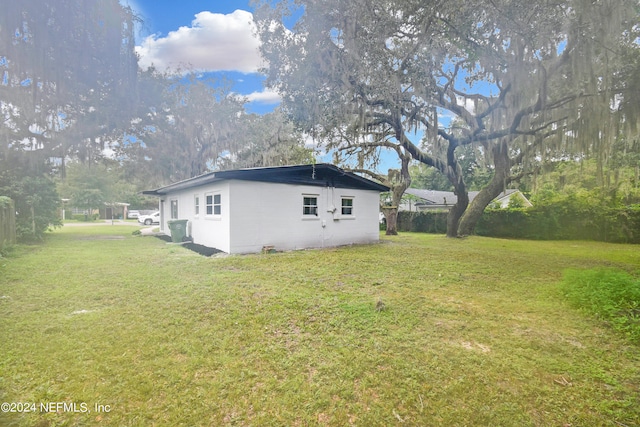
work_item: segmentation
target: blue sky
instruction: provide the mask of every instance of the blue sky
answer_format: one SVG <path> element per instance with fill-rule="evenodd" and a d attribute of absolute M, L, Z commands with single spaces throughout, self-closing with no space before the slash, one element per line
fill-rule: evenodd
<path fill-rule="evenodd" d="M 129 5 L 144 20 L 137 33 L 137 51 L 141 58 L 140 65 L 144 68 L 152 64 L 159 69 L 188 69 L 214 76 L 230 78 L 234 83 L 233 91 L 246 96 L 251 100 L 247 107 L 248 112 L 263 113 L 271 111 L 280 103 L 280 96 L 262 86 L 264 78 L 257 70 L 263 65 L 258 51 L 259 43 L 253 34 L 252 14 L 253 10 L 248 1 L 232 0 L 121 0 L 122 4 Z M 377 170 L 386 174 L 388 168 L 399 168 L 399 161 L 395 153 L 384 153 Z M 331 162 L 331 155 L 324 153 L 319 156 L 319 161 Z M 417 143 L 421 137 L 420 133 L 414 136 Z"/>
<path fill-rule="evenodd" d="M 251 112 L 262 113 L 270 111 L 279 104 L 279 98 L 277 94 L 264 88 L 262 84 L 263 76 L 256 71 L 263 65 L 258 51 L 259 43 L 253 34 L 252 11 L 248 1 L 223 0 L 121 0 L 122 4 L 129 5 L 144 20 L 137 32 L 136 49 L 141 58 L 140 65 L 144 68 L 152 64 L 160 70 L 171 69 L 191 70 L 213 76 L 226 77 L 234 82 L 233 91 L 248 97 L 251 101 L 247 108 Z"/>
<path fill-rule="evenodd" d="M 225 0 L 121 0 L 122 4 L 130 6 L 144 21 L 137 32 L 136 49 L 141 58 L 140 66 L 145 68 L 153 64 L 158 69 L 189 69 L 212 76 L 226 77 L 234 82 L 233 91 L 246 96 L 251 100 L 247 107 L 248 112 L 263 113 L 271 111 L 280 103 L 280 96 L 262 86 L 264 78 L 257 70 L 263 65 L 258 50 L 259 44 L 253 33 L 252 14 L 253 10 L 248 1 Z M 379 170 L 386 172 L 389 167 L 398 168 L 398 160 L 396 154 L 384 155 Z M 331 154 L 319 153 L 319 161 L 331 163 Z"/>

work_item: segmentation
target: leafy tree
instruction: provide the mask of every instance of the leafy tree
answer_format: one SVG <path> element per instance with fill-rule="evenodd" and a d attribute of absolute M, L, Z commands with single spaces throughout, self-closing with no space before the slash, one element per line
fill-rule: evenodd
<path fill-rule="evenodd" d="M 452 191 L 453 188 L 450 182 L 436 169 L 420 163 L 410 166 L 410 171 L 412 178 L 412 188 L 435 190 L 438 191 Z"/>
<path fill-rule="evenodd" d="M 3 119 L 0 129 L 0 188 L 16 201 L 18 233 L 22 240 L 41 239 L 50 225 L 59 225 L 58 205 L 59 199 L 52 177 L 54 170 L 64 175 L 66 162 L 70 157 L 95 158 L 109 137 L 113 137 L 116 129 L 127 121 L 128 107 L 135 104 L 137 60 L 134 50 L 133 23 L 135 19 L 130 8 L 121 6 L 117 0 L 98 0 L 89 2 L 78 0 L 24 0 L 4 3 L 0 18 L 0 109 Z"/>
<path fill-rule="evenodd" d="M 458 148 L 459 156 L 459 162 L 463 173 L 464 181 L 467 185 L 470 191 L 478 191 L 484 187 L 491 180 L 492 174 L 491 168 L 484 165 L 484 163 L 481 159 L 481 154 L 471 146 Z M 435 168 L 427 166 L 422 163 L 417 163 L 410 166 L 410 171 L 412 178 L 412 187 L 417 188 L 444 191 L 453 191 L 453 187 L 446 177 Z"/>
<path fill-rule="evenodd" d="M 232 95 L 227 85 L 221 85 L 216 81 L 202 80 L 191 74 L 184 77 L 163 75 L 151 70 L 141 76 L 140 108 L 129 132 L 136 137 L 131 143 L 124 143 L 116 149 L 135 170 L 145 170 L 151 184 L 160 185 L 185 179 L 204 173 L 213 167 L 227 155 L 234 152 L 236 147 L 240 142 L 234 133 L 238 128 L 239 118 L 244 112 L 243 101 Z"/>
<path fill-rule="evenodd" d="M 193 177 L 214 169 L 267 166 L 307 162 L 313 157 L 313 152 L 305 147 L 302 134 L 278 111 L 263 115 L 247 114 L 244 107 L 246 100 L 231 92 L 229 82 L 202 79 L 193 74 L 182 76 L 165 75 L 150 69 L 141 74 L 139 111 L 132 123 L 130 132 L 135 138 L 117 146 L 118 156 L 123 159 L 128 176 L 141 176 L 145 185 L 161 185 Z"/>
<path fill-rule="evenodd" d="M 618 98 L 631 102 L 629 87 L 614 80 L 623 76 L 623 47 L 628 57 L 636 54 L 638 0 L 624 0 L 604 3 L 587 0 L 526 1 L 522 0 L 445 0 L 433 2 L 406 0 L 391 2 L 384 0 L 284 0 L 271 7 L 264 3 L 256 13 L 263 54 L 269 62 L 267 83 L 279 90 L 283 97 L 283 109 L 320 136 L 331 135 L 331 129 L 352 129 L 367 135 L 379 135 L 408 151 L 417 161 L 435 168 L 449 180 L 459 200 L 448 215 L 447 235 L 470 234 L 486 205 L 508 185 L 526 175 L 533 160 L 560 152 L 593 150 L 604 151 L 617 136 L 618 124 L 636 120 L 626 109 L 610 110 Z M 469 146 L 479 149 L 491 164 L 492 176 L 468 210 L 468 185 L 465 181 L 460 148 Z M 303 13 L 291 31 L 281 24 L 296 10 Z M 412 136 L 422 131 L 428 143 L 418 146 Z"/>
<path fill-rule="evenodd" d="M 574 197 L 585 199 L 585 203 L 601 206 L 617 207 L 640 203 L 640 180 L 638 159 L 634 161 L 634 156 L 630 155 L 623 161 L 626 165 L 613 161 L 611 166 L 606 167 L 601 171 L 604 175 L 604 184 L 600 183 L 598 175 L 599 166 L 596 159 L 590 159 L 579 162 L 571 161 L 560 161 L 547 163 L 540 169 L 540 173 L 536 176 L 529 177 L 523 182 L 532 194 L 533 201 L 539 203 L 562 203 L 563 198 Z"/>
<path fill-rule="evenodd" d="M 220 169 L 227 169 L 253 167 L 262 167 L 297 164 L 304 164 L 313 162 L 314 156 L 313 150 L 304 146 L 304 138 L 301 132 L 295 128 L 294 124 L 279 110 L 264 115 L 250 114 L 245 114 L 240 117 L 239 127 L 234 133 L 239 144 L 232 155 L 220 160 L 219 165 Z"/>
<path fill-rule="evenodd" d="M 16 215 L 16 233 L 19 241 L 25 242 L 42 240 L 46 232 L 51 226 L 56 227 L 61 226 L 58 210 L 60 200 L 53 181 L 46 174 L 24 173 L 21 166 L 15 166 L 10 169 L 0 169 L 0 195 L 7 196 L 15 201 Z"/>
<path fill-rule="evenodd" d="M 366 175 L 389 187 L 390 190 L 388 194 L 381 194 L 381 211 L 385 217 L 386 227 L 386 235 L 398 235 L 397 222 L 399 207 L 402 201 L 405 190 L 411 186 L 412 178 L 409 169 L 409 164 L 412 156 L 396 147 L 398 156 L 401 162 L 401 169 L 389 169 L 387 175 L 384 175 L 373 172 L 369 169 L 363 169 L 357 168 L 352 171 Z"/>
<path fill-rule="evenodd" d="M 327 143 L 325 148 L 329 151 L 333 150 L 333 159 L 335 163 L 353 172 L 365 175 L 389 187 L 390 192 L 381 194 L 380 209 L 386 219 L 386 235 L 397 235 L 397 223 L 398 209 L 402 201 L 404 192 L 411 185 L 412 179 L 410 172 L 411 155 L 400 145 L 389 139 L 384 135 L 376 134 L 371 134 L 364 137 L 352 129 L 337 126 L 322 132 L 322 137 Z M 376 171 L 380 162 L 382 155 L 390 152 L 395 154 L 400 162 L 400 169 L 389 169 L 386 175 Z"/>
<path fill-rule="evenodd" d="M 71 200 L 70 204 L 75 207 L 87 210 L 91 216 L 94 210 L 103 207 L 105 203 L 111 198 L 111 188 L 106 169 L 102 165 L 75 162 L 68 165 L 68 170 L 65 180 L 59 185 L 59 191 L 62 196 Z"/>
<path fill-rule="evenodd" d="M 113 160 L 105 160 L 100 162 L 85 163 L 77 162 L 68 164 L 68 172 L 65 179 L 58 182 L 58 190 L 62 197 L 70 199 L 73 206 L 87 210 L 91 212 L 96 209 L 101 209 L 108 205 L 112 206 L 116 203 L 125 202 L 132 200 L 142 203 L 136 194 L 138 190 L 135 185 L 128 181 L 123 174 L 124 170 L 119 163 Z"/>
<path fill-rule="evenodd" d="M 0 87 L 0 106 L 4 119 L 0 132 L 3 142 L 2 150 L 27 150 L 41 152 L 40 161 L 57 156 L 63 163 L 69 155 L 89 156 L 96 149 L 91 145 L 102 145 L 107 137 L 127 120 L 129 106 L 134 105 L 137 59 L 134 50 L 133 24 L 135 19 L 130 8 L 121 6 L 118 0 L 103 0 L 87 2 L 82 0 L 26 0 L 6 3 L 0 16 L 0 66 L 3 72 Z"/>

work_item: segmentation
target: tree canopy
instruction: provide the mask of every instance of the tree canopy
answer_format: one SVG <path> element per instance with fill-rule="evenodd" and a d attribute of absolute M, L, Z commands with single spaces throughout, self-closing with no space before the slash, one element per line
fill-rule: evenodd
<path fill-rule="evenodd" d="M 264 115 L 248 114 L 245 109 L 246 99 L 232 92 L 228 83 L 223 80 L 197 78 L 194 74 L 180 75 L 164 75 L 150 69 L 140 74 L 140 99 L 128 130 L 130 138 L 117 143 L 116 153 L 131 174 L 146 178 L 146 185 L 162 185 L 193 177 L 214 169 L 222 170 L 243 167 L 274 166 L 278 165 L 310 162 L 313 156 L 312 150 L 305 148 L 303 136 L 284 115 L 277 110 Z"/>
<path fill-rule="evenodd" d="M 135 104 L 137 60 L 134 50 L 133 25 L 135 19 L 130 8 L 121 6 L 117 0 L 86 1 L 78 0 L 25 0 L 4 3 L 0 19 L 0 110 L 2 117 L 0 132 L 0 194 L 12 197 L 16 203 L 18 234 L 21 239 L 40 239 L 51 224 L 60 225 L 57 209 L 60 201 L 51 174 L 56 170 L 64 174 L 65 161 L 72 157 L 89 158 L 100 152 L 104 144 L 127 119 L 129 107 Z"/>
<path fill-rule="evenodd" d="M 246 99 L 234 94 L 225 82 L 208 80 L 192 73 L 162 74 L 153 69 L 139 70 L 134 45 L 134 26 L 139 19 L 130 8 L 115 0 L 25 0 L 6 3 L 0 16 L 0 110 L 3 119 L 0 129 L 0 188 L 16 200 L 19 221 L 24 231 L 40 238 L 47 224 L 57 224 L 59 199 L 54 183 L 56 178 L 60 192 L 78 206 L 94 207 L 108 201 L 146 203 L 134 194 L 143 189 L 191 177 L 213 169 L 247 166 L 262 166 L 310 160 L 312 156 L 299 132 L 278 112 L 259 117 L 245 112 Z M 67 163 L 71 175 L 66 179 Z"/>
<path fill-rule="evenodd" d="M 0 68 L 3 77 L 0 86 L 0 107 L 3 113 L 4 122 L 0 130 L 4 140 L 9 142 L 7 149 L 42 152 L 42 158 L 55 157 L 63 160 L 69 155 L 86 156 L 91 143 L 101 143 L 128 118 L 129 107 L 135 104 L 137 60 L 134 50 L 133 26 L 135 18 L 130 8 L 121 6 L 118 0 L 106 0 L 90 2 L 79 0 L 27 0 L 18 2 L 7 2 L 0 17 Z"/>
<path fill-rule="evenodd" d="M 575 0 L 534 1 L 512 0 L 443 0 L 428 2 L 413 0 L 295 0 L 263 5 L 256 14 L 263 54 L 269 63 L 267 83 L 281 91 L 285 111 L 320 137 L 332 136 L 332 129 L 338 128 L 371 136 L 360 141 L 374 140 L 403 147 L 417 160 L 440 171 L 448 178 L 459 200 L 448 216 L 448 236 L 470 233 L 485 206 L 509 183 L 529 172 L 534 161 L 564 153 L 605 153 L 622 132 L 630 136 L 635 127 L 636 84 L 629 72 L 629 58 L 638 58 L 638 0 L 605 1 Z M 472 146 L 487 158 L 494 176 L 482 190 L 471 209 L 467 209 L 469 201 L 460 158 L 462 148 Z M 302 15 L 290 30 L 283 24 L 290 14 L 302 11 Z M 419 132 L 425 136 L 423 145 L 413 136 Z"/>

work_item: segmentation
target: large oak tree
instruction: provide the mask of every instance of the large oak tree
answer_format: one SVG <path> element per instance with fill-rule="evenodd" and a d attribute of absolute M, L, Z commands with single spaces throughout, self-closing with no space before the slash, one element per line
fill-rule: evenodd
<path fill-rule="evenodd" d="M 200 77 L 192 73 L 180 74 L 162 74 L 151 68 L 140 74 L 138 109 L 132 120 L 129 131 L 131 138 L 118 144 L 116 150 L 126 169 L 128 176 L 142 180 L 146 188 L 163 185 L 200 175 L 208 171 L 246 167 L 257 167 L 310 162 L 313 157 L 312 151 L 304 146 L 304 137 L 282 113 L 277 110 L 265 115 L 249 114 L 245 110 L 246 99 L 234 93 L 229 82 L 224 80 Z"/>
<path fill-rule="evenodd" d="M 295 0 L 262 5 L 256 14 L 263 54 L 269 63 L 267 83 L 281 91 L 285 110 L 321 137 L 332 134 L 331 128 L 356 129 L 363 135 L 384 135 L 384 141 L 404 148 L 417 160 L 437 169 L 449 179 L 459 199 L 448 215 L 448 236 L 471 233 L 485 206 L 511 182 L 526 174 L 532 161 L 561 152 L 579 152 L 588 149 L 604 152 L 635 119 L 628 104 L 637 103 L 630 92 L 634 86 L 622 78 L 629 57 L 637 58 L 638 0 L 439 0 L 428 2 L 417 0 Z M 460 149 L 469 145 L 481 152 L 492 166 L 493 177 L 470 206 L 459 158 Z M 290 30 L 284 24 L 292 13 L 302 14 Z M 415 132 L 424 133 L 426 144 L 416 143 Z"/>
<path fill-rule="evenodd" d="M 63 160 L 69 156 L 91 157 L 92 144 L 101 144 L 126 122 L 135 102 L 135 87 L 137 79 L 137 57 L 134 51 L 134 16 L 130 8 L 121 6 L 118 0 L 85 1 L 81 0 L 25 0 L 5 3 L 0 17 L 0 104 L 4 120 L 0 130 L 3 140 L 2 149 L 24 150 L 41 154 L 40 159 L 57 157 Z"/>
<path fill-rule="evenodd" d="M 16 201 L 18 235 L 23 239 L 40 239 L 50 224 L 60 223 L 56 210 L 59 198 L 51 177 L 52 170 L 59 169 L 63 174 L 66 159 L 76 157 L 90 159 L 100 153 L 104 142 L 128 121 L 128 114 L 135 102 L 137 63 L 133 34 L 135 18 L 130 8 L 124 7 L 116 0 L 21 0 L 3 2 L 0 14 L 0 115 L 0 194 L 11 196 Z"/>

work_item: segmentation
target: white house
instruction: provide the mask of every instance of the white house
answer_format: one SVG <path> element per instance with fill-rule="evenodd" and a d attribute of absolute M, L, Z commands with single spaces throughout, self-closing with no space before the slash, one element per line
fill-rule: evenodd
<path fill-rule="evenodd" d="M 169 235 L 168 221 L 172 219 L 188 219 L 188 235 L 198 244 L 218 249 L 228 253 L 246 253 L 259 252 L 265 247 L 272 247 L 277 250 L 285 250 L 328 247 L 356 243 L 370 243 L 379 241 L 379 192 L 388 191 L 387 187 L 329 164 L 291 166 L 232 170 L 209 173 L 143 193 L 160 197 L 160 230 Z"/>

